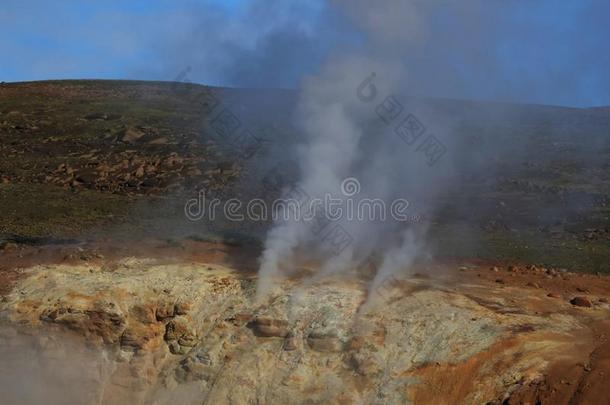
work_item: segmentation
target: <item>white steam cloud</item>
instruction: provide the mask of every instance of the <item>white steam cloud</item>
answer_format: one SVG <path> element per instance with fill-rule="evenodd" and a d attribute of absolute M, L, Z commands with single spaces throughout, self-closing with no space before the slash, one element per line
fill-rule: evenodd
<path fill-rule="evenodd" d="M 432 167 L 426 160 L 423 152 L 418 154 L 392 130 L 418 108 L 417 117 L 428 122 L 431 118 L 423 109 L 391 97 L 409 88 L 409 68 L 405 63 L 404 52 L 421 41 L 425 33 L 425 8 L 420 1 L 385 1 L 376 2 L 356 1 L 335 1 L 335 5 L 357 24 L 365 34 L 365 42 L 350 51 L 333 52 L 317 75 L 305 78 L 302 83 L 296 119 L 306 138 L 298 152 L 301 175 L 297 188 L 304 191 L 309 197 L 318 198 L 328 195 L 346 200 L 340 191 L 344 178 L 356 177 L 363 186 L 358 198 L 382 199 L 386 204 L 399 197 L 418 202 L 421 211 L 433 200 L 435 188 L 450 166 L 445 160 Z M 261 262 L 259 288 L 259 299 L 268 294 L 277 278 L 294 273 L 301 264 L 298 259 L 304 251 L 310 260 L 313 256 L 319 261 L 315 276 L 344 272 L 360 264 L 374 254 L 381 258 L 380 269 L 377 278 L 408 270 L 408 266 L 423 252 L 423 226 L 393 221 L 365 221 L 342 218 L 335 222 L 350 239 L 349 244 L 339 251 L 328 248 L 332 241 L 314 230 L 316 223 L 304 221 L 281 221 L 269 232 Z M 444 130 L 443 136 L 449 136 L 450 127 L 434 121 L 436 129 Z M 383 123 L 385 112 L 396 122 Z M 386 124 L 388 131 L 379 131 Z"/>

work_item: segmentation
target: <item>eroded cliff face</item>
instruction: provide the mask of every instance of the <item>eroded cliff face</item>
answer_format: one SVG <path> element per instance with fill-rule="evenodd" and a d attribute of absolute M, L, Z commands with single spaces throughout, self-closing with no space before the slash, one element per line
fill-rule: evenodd
<path fill-rule="evenodd" d="M 550 273 L 542 269 L 494 268 L 481 265 L 466 267 L 444 264 L 422 266 L 415 275 L 393 280 L 370 292 L 365 281 L 354 277 L 322 279 L 314 283 L 296 279 L 283 281 L 267 301 L 254 303 L 256 274 L 235 270 L 226 257 L 207 261 L 168 260 L 141 257 L 35 265 L 19 270 L 19 276 L 0 304 L 3 328 L 0 332 L 1 367 L 9 402 L 36 403 L 43 399 L 49 403 L 194 403 L 408 403 L 425 404 L 486 403 L 508 399 L 511 404 L 538 400 L 544 403 L 603 403 L 603 382 L 610 370 L 608 345 L 610 309 L 607 303 L 610 285 L 607 278 L 567 273 Z M 577 306 L 570 302 L 576 292 L 592 306 Z"/>

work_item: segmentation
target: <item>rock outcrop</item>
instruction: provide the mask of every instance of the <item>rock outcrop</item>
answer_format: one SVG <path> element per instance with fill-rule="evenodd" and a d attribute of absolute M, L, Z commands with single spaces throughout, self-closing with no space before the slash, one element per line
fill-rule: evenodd
<path fill-rule="evenodd" d="M 303 403 L 483 403 L 545 395 L 550 403 L 562 403 L 567 385 L 553 385 L 553 366 L 559 357 L 565 364 L 586 364 L 589 370 L 580 372 L 591 376 L 602 371 L 594 360 L 598 342 L 594 326 L 610 315 L 609 306 L 598 300 L 587 308 L 576 308 L 568 301 L 547 296 L 543 288 L 494 283 L 497 271 L 490 271 L 488 282 L 467 277 L 467 272 L 455 272 L 460 278 L 414 276 L 398 280 L 371 294 L 363 280 L 331 278 L 305 288 L 296 280 L 287 280 L 263 302 L 254 303 L 255 281 L 252 276 L 218 264 L 172 263 L 126 258 L 112 266 L 87 262 L 77 265 L 39 265 L 26 269 L 0 304 L 4 328 L 0 336 L 1 371 L 11 373 L 33 357 L 43 368 L 70 367 L 74 372 L 68 380 L 86 391 L 78 393 L 77 403 Z M 593 388 L 598 380 L 587 380 Z M 73 358 L 87 358 L 74 364 Z M 549 390 L 540 389 L 542 380 Z"/>

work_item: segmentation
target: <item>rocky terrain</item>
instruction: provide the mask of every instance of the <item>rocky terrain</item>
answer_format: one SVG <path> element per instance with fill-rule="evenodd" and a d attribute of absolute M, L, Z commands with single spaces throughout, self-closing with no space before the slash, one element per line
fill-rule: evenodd
<path fill-rule="evenodd" d="M 610 399 L 607 382 L 610 371 L 610 278 L 542 268 L 471 263 L 421 263 L 403 277 L 389 279 L 372 291 L 366 275 L 369 269 L 356 269 L 353 275 L 304 283 L 298 278 L 286 280 L 263 302 L 254 301 L 256 278 L 250 252 L 222 244 L 188 241 L 178 248 L 153 240 L 128 248 L 110 244 L 16 249 L 6 259 L 17 271 L 0 303 L 3 326 L 0 336 L 3 374 L 28 379 L 28 385 L 3 383 L 11 404 L 44 399 L 46 403 L 238 403 L 414 403 L 419 404 L 496 403 L 601 404 Z M 42 259 L 38 265 L 26 266 L 25 259 L 36 252 Z"/>
<path fill-rule="evenodd" d="M 87 189 L 128 194 L 159 194 L 189 184 L 217 188 L 239 172 L 232 162 L 221 161 L 212 141 L 197 139 L 198 134 L 186 124 L 172 122 L 178 108 L 179 93 L 166 86 L 164 95 L 157 87 L 143 83 L 128 83 L 117 92 L 109 82 L 85 86 L 72 83 L 55 82 L 44 86 L 37 84 L 5 85 L 0 88 L 3 103 L 11 103 L 0 117 L 0 128 L 5 141 L 0 146 L 3 155 L 2 180 L 3 184 L 30 183 L 57 185 L 67 189 Z"/>
<path fill-rule="evenodd" d="M 30 237 L 80 235 L 90 226 L 121 222 L 133 206 L 149 205 L 188 190 L 206 189 L 211 192 L 222 189 L 239 174 L 241 166 L 236 159 L 225 157 L 213 130 L 201 133 L 202 117 L 192 99 L 170 84 L 127 82 L 118 87 L 115 82 L 70 82 L 26 83 L 0 86 L 0 154 L 4 157 L 0 163 L 0 200 L 5 211 L 12 213 L 10 218 L 5 217 L 0 225 L 0 233 Z M 18 222 L 10 219 L 37 216 L 37 223 Z M 66 214 L 72 219 L 65 221 Z"/>
<path fill-rule="evenodd" d="M 299 175 L 288 147 L 298 142 L 299 133 L 289 122 L 296 95 L 287 91 L 225 89 L 177 83 L 97 81 L 56 81 L 0 84 L 0 364 L 0 390 L 3 404 L 231 403 L 610 404 L 610 277 L 610 148 L 602 141 L 610 128 L 609 110 L 510 105 L 450 100 L 423 100 L 426 107 L 457 121 L 463 143 L 498 164 L 497 172 L 483 171 L 469 161 L 457 186 L 438 197 L 445 202 L 422 218 L 428 225 L 432 257 L 372 287 L 377 262 L 355 265 L 350 274 L 324 279 L 308 277 L 318 268 L 315 262 L 290 272 L 297 276 L 278 281 L 278 288 L 262 301 L 255 298 L 262 239 L 269 223 L 205 223 L 185 220 L 184 203 L 201 191 L 224 200 L 236 196 L 272 198 Z M 489 140 L 490 133 L 507 151 L 500 156 Z"/>
<path fill-rule="evenodd" d="M 215 88 L 184 83 L 82 80 L 1 84 L 0 89 L 0 205 L 0 244 L 4 241 L 35 243 L 46 240 L 96 238 L 102 235 L 162 235 L 168 238 L 262 238 L 269 223 L 257 224 L 192 223 L 184 218 L 184 203 L 203 189 L 207 195 L 226 200 L 235 196 L 270 199 L 276 197 L 281 189 L 299 176 L 292 150 L 301 140 L 299 130 L 292 125 L 292 112 L 297 101 L 296 92 Z M 456 135 L 465 154 L 478 158 L 463 162 L 464 172 L 454 188 L 439 196 L 438 212 L 418 213 L 430 226 L 431 246 L 438 246 L 437 255 L 511 260 L 606 274 L 610 257 L 610 149 L 605 141 L 610 125 L 609 109 L 582 109 L 436 99 L 409 100 L 456 123 Z M 495 165 L 493 170 L 482 170 L 476 163 L 480 158 Z M 370 139 L 363 142 L 375 142 L 381 134 L 371 130 Z"/>

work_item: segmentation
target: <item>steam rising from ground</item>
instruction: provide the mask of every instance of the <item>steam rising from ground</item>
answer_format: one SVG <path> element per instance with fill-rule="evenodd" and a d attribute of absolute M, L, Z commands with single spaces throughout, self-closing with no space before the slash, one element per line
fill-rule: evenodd
<path fill-rule="evenodd" d="M 87 347 L 84 342 L 68 334 L 54 334 L 47 331 L 28 332 L 31 334 L 22 334 L 10 327 L 0 327 L 0 353 L 2 360 L 0 370 L 3 377 L 0 381 L 0 392 L 2 392 L 2 402 L 8 404 L 39 404 L 43 403 L 52 405 L 71 404 L 100 403 L 114 367 L 111 357 L 105 350 Z"/>
<path fill-rule="evenodd" d="M 411 0 L 398 3 L 393 1 L 368 2 L 362 1 L 336 1 L 336 5 L 361 28 L 365 38 L 364 44 L 356 50 L 334 52 L 317 75 L 303 79 L 297 114 L 298 124 L 306 135 L 306 142 L 301 145 L 298 153 L 301 176 L 297 188 L 304 191 L 308 197 L 321 198 L 327 194 L 346 200 L 340 191 L 344 178 L 355 177 L 361 181 L 362 191 L 358 198 L 378 198 L 387 202 L 399 197 L 418 203 L 422 209 L 433 200 L 434 188 L 449 166 L 445 161 L 433 168 L 419 156 L 408 153 L 401 139 L 389 134 L 379 137 L 379 127 L 383 125 L 383 114 L 377 117 L 378 107 L 388 96 L 409 86 L 409 67 L 403 63 L 403 52 L 423 40 L 426 8 L 421 2 Z M 423 250 L 423 227 L 412 224 L 389 221 L 366 221 L 341 218 L 336 222 L 352 241 L 340 250 L 329 247 L 333 240 L 314 230 L 315 223 L 304 221 L 281 221 L 270 231 L 262 258 L 259 286 L 259 298 L 268 293 L 276 277 L 291 273 L 299 269 L 298 252 L 305 250 L 309 259 L 316 258 L 322 263 L 318 275 L 344 272 L 375 255 L 381 258 L 379 277 L 386 276 L 405 270 Z M 449 136 L 448 127 L 443 128 L 437 123 L 436 128 L 445 130 L 443 135 Z"/>

